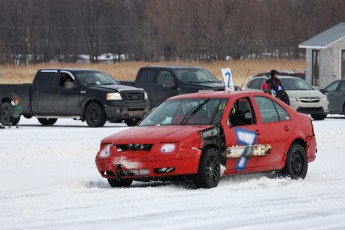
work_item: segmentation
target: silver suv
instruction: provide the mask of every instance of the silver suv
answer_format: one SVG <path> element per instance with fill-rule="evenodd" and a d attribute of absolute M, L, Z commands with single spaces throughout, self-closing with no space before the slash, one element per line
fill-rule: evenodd
<path fill-rule="evenodd" d="M 310 116 L 315 120 L 323 120 L 326 118 L 329 111 L 328 108 L 329 102 L 326 95 L 322 94 L 319 90 L 316 90 L 306 82 L 298 77 L 284 76 L 278 76 L 278 78 L 281 82 L 290 99 L 290 106 L 299 112 L 312 115 Z M 266 76 L 254 76 L 248 80 L 245 86 L 245 90 L 261 90 L 261 87 L 264 81 L 265 81 L 269 78 Z"/>

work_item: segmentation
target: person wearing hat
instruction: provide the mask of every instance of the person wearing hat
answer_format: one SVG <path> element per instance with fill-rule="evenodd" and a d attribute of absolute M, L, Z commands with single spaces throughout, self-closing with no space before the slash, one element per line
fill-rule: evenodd
<path fill-rule="evenodd" d="M 284 89 L 282 85 L 280 80 L 278 78 L 279 72 L 276 70 L 271 70 L 270 75 L 271 76 L 270 79 L 266 80 L 266 84 L 267 84 L 269 89 L 270 89 L 272 95 L 273 95 L 287 104 L 290 105 L 290 101 L 288 95 Z"/>

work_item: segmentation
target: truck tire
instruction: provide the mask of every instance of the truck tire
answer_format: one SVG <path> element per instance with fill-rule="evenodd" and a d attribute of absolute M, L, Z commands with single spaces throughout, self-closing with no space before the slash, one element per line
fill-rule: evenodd
<path fill-rule="evenodd" d="M 0 117 L 1 121 L 0 119 L 1 124 L 3 124 L 5 126 L 9 126 L 10 122 L 10 110 L 9 112 L 10 107 L 10 103 L 8 102 L 3 102 L 1 105 L 1 113 Z"/>
<path fill-rule="evenodd" d="M 54 125 L 57 121 L 57 118 L 37 118 L 40 124 L 44 126 L 50 126 Z"/>
<path fill-rule="evenodd" d="M 141 119 L 137 118 L 134 118 L 130 119 L 124 119 L 125 122 L 127 126 L 136 126 L 139 122 Z"/>
<path fill-rule="evenodd" d="M 87 123 L 89 127 L 103 127 L 106 121 L 106 118 L 104 110 L 99 104 L 95 103 L 90 103 L 87 107 L 85 111 L 85 118 Z"/>

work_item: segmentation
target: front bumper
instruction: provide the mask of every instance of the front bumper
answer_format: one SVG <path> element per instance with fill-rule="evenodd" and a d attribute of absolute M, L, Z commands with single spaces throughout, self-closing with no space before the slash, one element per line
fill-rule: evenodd
<path fill-rule="evenodd" d="M 324 114 L 328 114 L 329 110 L 328 109 L 328 101 L 322 101 L 315 103 L 306 103 L 299 101 L 295 102 L 291 102 L 290 105 L 292 108 L 301 113 L 310 114 L 320 114 L 320 115 Z"/>
<path fill-rule="evenodd" d="M 104 105 L 105 112 L 107 117 L 113 119 L 135 118 L 141 118 L 145 116 L 149 111 L 149 104 L 147 103 L 140 103 L 136 104 L 132 103 L 122 103 L 124 104 L 108 105 Z"/>
<path fill-rule="evenodd" d="M 154 154 L 143 151 L 134 151 L 118 154 L 113 154 L 108 157 L 102 157 L 97 154 L 96 159 L 96 165 L 99 172 L 104 178 L 127 178 L 136 179 L 164 177 L 180 175 L 194 174 L 197 173 L 199 160 L 202 151 L 198 149 L 194 149 L 187 153 L 165 153 Z"/>

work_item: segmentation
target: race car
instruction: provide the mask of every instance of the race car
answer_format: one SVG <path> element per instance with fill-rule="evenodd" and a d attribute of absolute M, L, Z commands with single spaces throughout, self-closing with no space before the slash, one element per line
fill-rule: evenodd
<path fill-rule="evenodd" d="M 232 92 L 220 91 L 218 92 L 201 92 L 176 96 L 168 99 L 150 112 L 137 126 L 116 133 L 103 139 L 95 160 L 97 168 L 102 177 L 107 178 L 111 187 L 123 187 L 130 186 L 133 181 L 172 180 L 182 180 L 191 181 L 198 188 L 212 188 L 217 186 L 221 177 L 228 175 L 273 171 L 293 179 L 306 178 L 309 163 L 316 159 L 317 145 L 312 122 L 308 115 L 299 113 L 281 101 L 270 95 L 262 92 L 240 91 Z"/>

